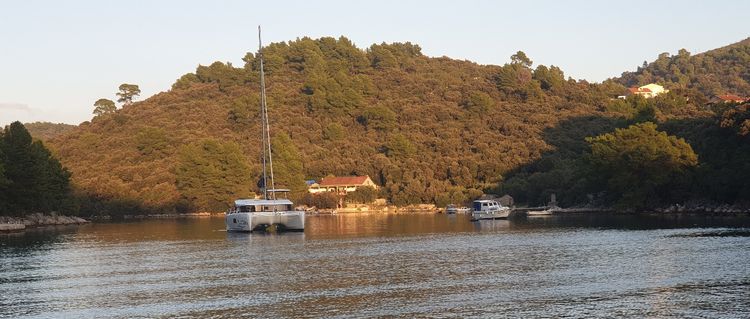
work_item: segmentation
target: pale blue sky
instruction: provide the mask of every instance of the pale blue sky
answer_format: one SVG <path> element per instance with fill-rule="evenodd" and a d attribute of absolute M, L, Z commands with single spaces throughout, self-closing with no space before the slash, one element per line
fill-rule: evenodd
<path fill-rule="evenodd" d="M 559 65 L 570 77 L 597 82 L 635 68 L 645 60 L 651 61 L 661 52 L 675 53 L 680 47 L 696 53 L 739 41 L 750 36 L 747 14 L 750 10 L 750 1 L 408 1 L 149 1 L 22 1 L 0 0 L 0 126 L 15 121 L 47 121 L 77 124 L 90 119 L 94 101 L 100 97 L 114 99 L 117 88 L 123 82 L 139 84 L 143 92 L 141 99 L 169 89 L 174 80 L 201 64 L 206 65 L 216 61 L 232 62 L 239 66 L 244 52 L 257 50 L 256 25 L 264 25 L 264 43 L 291 40 L 299 37 L 346 36 L 362 49 L 379 42 L 409 41 L 420 45 L 426 55 L 465 59 L 484 64 L 505 64 L 516 50 L 523 50 L 536 64 Z"/>

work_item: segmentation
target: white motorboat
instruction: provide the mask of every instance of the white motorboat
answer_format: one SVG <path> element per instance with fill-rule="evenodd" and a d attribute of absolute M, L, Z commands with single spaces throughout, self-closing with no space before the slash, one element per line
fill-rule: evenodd
<path fill-rule="evenodd" d="M 502 206 L 501 204 L 493 200 L 474 200 L 471 214 L 472 220 L 493 219 L 501 219 L 508 218 L 511 211 L 509 207 Z"/>
<path fill-rule="evenodd" d="M 305 223 L 305 211 L 295 210 L 293 202 L 287 198 L 288 189 L 275 189 L 274 184 L 273 166 L 270 137 L 270 131 L 266 101 L 266 95 L 263 66 L 262 43 L 260 39 L 260 26 L 259 29 L 259 50 L 258 54 L 260 63 L 261 104 L 262 152 L 263 156 L 262 163 L 263 176 L 262 199 L 241 199 L 235 200 L 233 208 L 225 215 L 226 231 L 303 231 Z"/>

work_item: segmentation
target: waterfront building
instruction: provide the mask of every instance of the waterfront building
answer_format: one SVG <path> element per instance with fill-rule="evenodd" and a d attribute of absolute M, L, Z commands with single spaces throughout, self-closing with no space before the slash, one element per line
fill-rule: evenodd
<path fill-rule="evenodd" d="M 378 187 L 369 176 L 365 175 L 366 176 L 355 176 L 325 177 L 318 183 L 313 183 L 309 186 L 308 190 L 310 193 L 335 192 L 341 195 L 346 195 L 346 194 L 357 190 L 358 188 L 368 186 L 377 189 Z"/>

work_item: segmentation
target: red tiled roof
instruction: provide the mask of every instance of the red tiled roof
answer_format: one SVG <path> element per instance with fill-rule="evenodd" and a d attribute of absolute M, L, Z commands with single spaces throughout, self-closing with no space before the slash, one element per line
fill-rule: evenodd
<path fill-rule="evenodd" d="M 718 98 L 724 101 L 735 101 L 739 102 L 744 101 L 748 98 L 741 97 L 737 95 L 729 94 L 725 94 L 727 95 L 719 95 Z"/>
<path fill-rule="evenodd" d="M 324 177 L 319 184 L 321 186 L 339 186 L 358 185 L 362 185 L 370 176 L 343 176 L 341 177 Z"/>
<path fill-rule="evenodd" d="M 642 93 L 648 93 L 653 92 L 648 88 L 644 88 L 634 87 L 630 87 L 632 88 L 628 88 L 628 91 L 633 94 Z"/>

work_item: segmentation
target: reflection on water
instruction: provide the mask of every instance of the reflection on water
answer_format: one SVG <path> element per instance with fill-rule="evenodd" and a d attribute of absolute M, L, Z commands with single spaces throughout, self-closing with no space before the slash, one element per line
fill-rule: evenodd
<path fill-rule="evenodd" d="M 750 269 L 749 218 L 641 217 L 622 215 L 586 215 L 472 222 L 464 215 L 400 214 L 358 214 L 354 215 L 308 216 L 305 233 L 249 234 L 224 232 L 223 218 L 160 220 L 36 229 L 22 233 L 0 234 L 0 318 L 37 317 L 238 317 L 490 317 L 750 317 Z"/>

